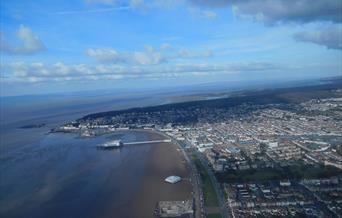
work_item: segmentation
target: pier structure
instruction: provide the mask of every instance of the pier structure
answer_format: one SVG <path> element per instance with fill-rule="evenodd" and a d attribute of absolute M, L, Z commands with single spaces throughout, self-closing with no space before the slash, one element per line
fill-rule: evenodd
<path fill-rule="evenodd" d="M 128 142 L 124 142 L 123 145 L 130 145 L 145 144 L 160 143 L 168 143 L 172 142 L 171 139 L 165 139 L 161 140 L 154 140 L 144 141 Z"/>
<path fill-rule="evenodd" d="M 96 146 L 100 149 L 108 149 L 119 148 L 125 145 L 135 145 L 144 144 L 161 143 L 167 143 L 172 142 L 171 139 L 164 139 L 162 140 L 153 140 L 143 141 L 127 142 L 123 142 L 120 140 L 116 140 L 104 143 Z"/>

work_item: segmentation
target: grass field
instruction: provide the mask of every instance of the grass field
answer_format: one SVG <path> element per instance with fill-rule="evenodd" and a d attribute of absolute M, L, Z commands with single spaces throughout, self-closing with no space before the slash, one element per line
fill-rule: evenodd
<path fill-rule="evenodd" d="M 284 175 L 280 172 L 274 169 L 263 169 L 259 170 L 251 170 L 231 171 L 232 172 L 218 174 L 218 177 L 219 181 L 223 182 L 243 182 L 256 181 L 260 181 L 275 180 L 283 178 Z"/>
<path fill-rule="evenodd" d="M 332 166 L 328 166 L 318 165 L 313 166 L 303 165 L 298 165 L 298 166 L 286 168 L 286 172 L 288 172 L 291 176 L 291 178 L 298 179 L 312 179 L 323 178 L 327 178 L 335 176 L 338 176 L 342 174 L 342 170 Z"/>
<path fill-rule="evenodd" d="M 204 200 L 205 206 L 216 207 L 220 206 L 219 205 L 218 201 L 217 196 L 210 178 L 204 167 L 203 167 L 201 163 L 198 159 L 194 158 L 195 164 L 201 176 L 203 184 L 203 188 Z"/>
<path fill-rule="evenodd" d="M 342 175 L 342 170 L 336 168 L 331 166 L 316 165 L 314 166 L 308 165 L 304 165 L 298 164 L 300 165 L 295 165 L 288 167 L 284 167 L 282 170 L 269 168 L 259 169 L 241 170 L 239 171 L 233 170 L 223 173 L 217 174 L 217 177 L 220 182 L 236 183 L 237 182 L 262 182 L 271 180 L 294 179 L 305 179 L 328 178 L 334 176 Z"/>
<path fill-rule="evenodd" d="M 213 214 L 209 214 L 205 217 L 210 218 L 222 218 L 221 214 L 217 213 Z"/>

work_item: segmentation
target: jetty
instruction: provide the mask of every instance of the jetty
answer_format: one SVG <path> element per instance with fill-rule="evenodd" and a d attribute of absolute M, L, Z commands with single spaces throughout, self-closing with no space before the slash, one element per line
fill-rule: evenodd
<path fill-rule="evenodd" d="M 155 140 L 143 141 L 127 142 L 123 142 L 120 140 L 116 140 L 108 142 L 107 142 L 103 144 L 98 145 L 97 147 L 101 149 L 110 149 L 119 148 L 125 145 L 134 145 L 145 144 L 162 143 L 167 143 L 171 142 L 171 139 L 166 139 L 162 140 Z"/>
<path fill-rule="evenodd" d="M 123 143 L 123 145 L 130 145 L 145 144 L 160 143 L 170 143 L 171 141 L 171 139 L 165 139 L 161 140 L 154 140 L 144 141 L 128 142 Z"/>

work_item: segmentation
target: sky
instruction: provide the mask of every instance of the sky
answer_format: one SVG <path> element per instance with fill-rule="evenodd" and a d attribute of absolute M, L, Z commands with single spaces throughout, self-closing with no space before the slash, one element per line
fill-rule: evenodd
<path fill-rule="evenodd" d="M 86 90 L 121 89 L 143 90 L 145 88 L 160 88 L 192 85 L 217 82 L 285 81 L 337 76 L 342 76 L 342 0 L 70 0 L 66 1 L 58 0 L 0 0 L 0 96 L 70 92 Z"/>

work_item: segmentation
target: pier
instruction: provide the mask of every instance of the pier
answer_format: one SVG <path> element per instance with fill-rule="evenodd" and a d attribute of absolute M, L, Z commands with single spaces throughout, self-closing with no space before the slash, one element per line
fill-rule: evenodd
<path fill-rule="evenodd" d="M 144 144 L 161 143 L 167 143 L 172 142 L 171 139 L 165 139 L 163 140 L 155 140 L 145 141 L 127 142 L 125 143 L 120 140 L 116 140 L 104 143 L 104 144 L 97 145 L 97 148 L 102 149 L 110 149 L 119 148 L 125 145 L 135 145 Z"/>
<path fill-rule="evenodd" d="M 155 140 L 145 141 L 129 142 L 124 142 L 123 145 L 133 145 L 144 144 L 159 143 L 170 143 L 171 141 L 171 139 L 166 139 L 162 140 Z"/>

